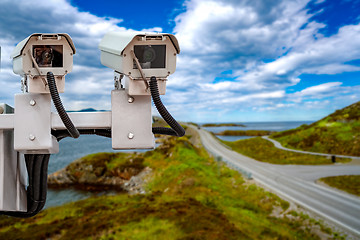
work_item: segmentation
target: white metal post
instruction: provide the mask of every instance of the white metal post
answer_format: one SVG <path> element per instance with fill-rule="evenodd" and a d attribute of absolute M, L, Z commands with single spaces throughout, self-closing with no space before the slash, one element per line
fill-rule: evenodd
<path fill-rule="evenodd" d="M 27 203 L 26 190 L 25 188 L 27 184 L 27 171 L 25 165 L 25 161 L 23 155 L 18 152 L 14 151 L 14 134 L 12 129 L 5 130 L 0 128 L 0 211 L 27 211 Z M 1 111 L 0 116 L 3 117 L 14 111 L 8 105 L 4 104 L 0 104 Z"/>

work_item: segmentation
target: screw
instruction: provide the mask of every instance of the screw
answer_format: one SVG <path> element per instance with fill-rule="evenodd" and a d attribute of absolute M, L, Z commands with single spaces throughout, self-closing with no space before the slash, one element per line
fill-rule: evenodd
<path fill-rule="evenodd" d="M 30 104 L 31 106 L 35 106 L 36 104 L 36 102 L 33 98 L 31 101 L 30 99 Z"/>
<path fill-rule="evenodd" d="M 128 103 L 133 103 L 134 102 L 134 98 L 131 96 L 129 97 L 128 98 Z"/>
<path fill-rule="evenodd" d="M 4 108 L 2 107 L 0 107 L 0 114 L 3 114 L 4 112 Z"/>
<path fill-rule="evenodd" d="M 128 135 L 128 137 L 129 139 L 133 139 L 134 138 L 134 134 L 130 132 Z"/>
<path fill-rule="evenodd" d="M 34 141 L 36 137 L 34 135 L 30 134 L 29 136 L 29 140 L 32 141 Z"/>

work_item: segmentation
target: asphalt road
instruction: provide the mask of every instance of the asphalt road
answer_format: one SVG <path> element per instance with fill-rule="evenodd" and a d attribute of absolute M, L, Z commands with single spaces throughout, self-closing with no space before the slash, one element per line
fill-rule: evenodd
<path fill-rule="evenodd" d="M 322 171 L 328 171 L 325 167 L 337 167 L 335 166 L 323 166 L 325 169 L 310 170 L 316 166 L 305 166 L 277 165 L 260 162 L 235 152 L 222 144 L 206 130 L 198 130 L 203 144 L 206 149 L 215 156 L 219 156 L 230 165 L 242 172 L 251 173 L 253 178 L 281 196 L 313 212 L 327 220 L 332 222 L 341 228 L 355 236 L 360 238 L 360 198 L 324 187 L 316 184 L 313 181 L 316 176 L 315 171 L 320 176 Z M 351 166 L 358 175 L 360 172 L 360 166 Z M 331 174 L 337 172 L 339 176 L 343 170 L 333 168 Z"/>

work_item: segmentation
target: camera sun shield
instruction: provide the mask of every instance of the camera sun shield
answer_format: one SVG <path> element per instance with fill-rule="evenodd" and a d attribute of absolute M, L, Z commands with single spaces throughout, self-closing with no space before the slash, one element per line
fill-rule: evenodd
<path fill-rule="evenodd" d="M 13 60 L 13 69 L 14 73 L 23 76 L 22 85 L 23 92 L 40 93 L 48 93 L 49 90 L 45 79 L 47 72 L 53 72 L 59 92 L 64 92 L 65 88 L 65 75 L 72 71 L 73 63 L 73 56 L 76 51 L 72 40 L 68 34 L 61 33 L 53 34 L 43 34 L 37 33 L 31 35 L 19 43 L 15 48 L 11 56 Z"/>
<path fill-rule="evenodd" d="M 165 94 L 167 78 L 176 71 L 176 57 L 180 52 L 180 48 L 177 40 L 174 35 L 166 33 L 150 33 L 128 32 L 108 32 L 103 38 L 98 46 L 101 51 L 101 63 L 106 66 L 111 68 L 123 76 L 121 83 L 129 95 L 150 95 L 148 83 L 153 76 L 157 78 L 159 87 L 159 91 L 161 95 Z"/>

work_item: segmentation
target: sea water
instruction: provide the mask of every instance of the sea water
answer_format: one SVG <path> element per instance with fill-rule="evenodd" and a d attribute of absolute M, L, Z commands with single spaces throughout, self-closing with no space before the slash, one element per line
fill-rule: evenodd
<path fill-rule="evenodd" d="M 260 130 L 275 131 L 277 132 L 291 129 L 296 128 L 304 124 L 310 124 L 313 122 L 307 121 L 292 121 L 290 122 L 252 122 L 240 123 L 244 125 L 245 126 L 234 126 L 228 127 L 230 126 L 212 127 L 204 127 L 205 130 L 215 133 L 215 134 L 226 130 L 244 130 L 242 131 L 251 130 Z M 226 141 L 234 141 L 244 139 L 251 138 L 251 136 L 216 136 L 219 138 Z"/>

